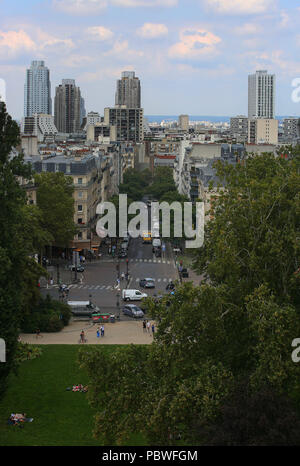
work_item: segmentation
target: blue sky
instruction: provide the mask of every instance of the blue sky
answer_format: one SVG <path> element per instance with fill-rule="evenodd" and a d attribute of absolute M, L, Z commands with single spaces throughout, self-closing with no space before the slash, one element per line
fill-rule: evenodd
<path fill-rule="evenodd" d="M 44 59 L 51 72 L 52 97 L 62 78 L 74 78 L 79 86 L 85 99 L 87 111 L 94 110 L 103 114 L 104 107 L 114 105 L 115 86 L 116 80 L 124 70 L 134 70 L 141 80 L 142 90 L 142 104 L 146 114 L 234 115 L 247 113 L 247 75 L 258 69 L 265 69 L 276 74 L 276 115 L 300 115 L 300 104 L 292 101 L 292 80 L 300 77 L 300 2 L 295 0 L 27 0 L 0 0 L 0 77 L 6 81 L 6 97 L 8 109 L 14 118 L 22 118 L 23 112 L 25 70 L 33 59 Z"/>

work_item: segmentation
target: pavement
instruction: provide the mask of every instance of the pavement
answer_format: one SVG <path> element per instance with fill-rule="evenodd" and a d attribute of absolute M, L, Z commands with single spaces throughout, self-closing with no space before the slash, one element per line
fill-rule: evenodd
<path fill-rule="evenodd" d="M 98 325 L 87 322 L 72 322 L 61 331 L 52 333 L 41 333 L 41 335 L 38 339 L 35 334 L 20 334 L 21 340 L 24 343 L 37 344 L 79 344 L 80 334 L 83 329 L 87 340 L 87 344 L 139 344 L 151 344 L 153 340 L 152 333 L 143 332 L 142 320 L 138 320 L 124 321 L 112 323 L 103 323 L 105 331 L 104 337 L 97 338 L 97 334 L 96 334 Z"/>

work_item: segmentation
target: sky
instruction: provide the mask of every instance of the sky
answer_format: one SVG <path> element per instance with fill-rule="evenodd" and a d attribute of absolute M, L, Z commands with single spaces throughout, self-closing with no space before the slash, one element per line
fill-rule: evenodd
<path fill-rule="evenodd" d="M 65 78 L 75 79 L 84 98 L 87 111 L 98 111 L 102 116 L 104 107 L 114 106 L 116 81 L 124 70 L 134 70 L 141 81 L 142 93 L 142 106 L 146 115 L 176 115 L 180 114 L 233 116 L 247 113 L 248 85 L 248 75 L 260 69 L 265 69 L 276 75 L 276 115 L 300 116 L 300 102 L 292 97 L 295 84 L 300 76 L 300 0 L 295 0 L 0 0 L 0 80 L 6 84 L 6 100 L 9 113 L 16 119 L 22 118 L 24 110 L 24 92 L 25 72 L 32 60 L 44 60 L 50 71 L 53 101 L 56 87 Z"/>

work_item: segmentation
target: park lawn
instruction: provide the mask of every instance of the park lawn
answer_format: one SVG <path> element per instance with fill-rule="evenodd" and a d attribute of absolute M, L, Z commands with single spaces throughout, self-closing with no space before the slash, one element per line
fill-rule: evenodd
<path fill-rule="evenodd" d="M 101 446 L 101 441 L 95 439 L 92 434 L 93 426 L 93 417 L 95 413 L 89 405 L 86 393 L 67 391 L 66 388 L 80 383 L 84 385 L 88 384 L 88 375 L 78 366 L 77 355 L 81 345 L 40 345 L 43 352 L 41 356 L 35 359 L 23 362 L 20 367 L 17 375 L 11 374 L 8 389 L 0 404 L 0 446 Z M 24 412 L 30 417 L 34 418 L 33 422 L 24 424 L 24 428 L 8 425 L 7 420 L 11 413 L 20 413 Z M 137 434 L 131 437 L 127 445 L 137 446 L 146 444 L 142 437 Z M 103 345 L 102 349 L 106 351 L 113 351 L 118 345 Z"/>

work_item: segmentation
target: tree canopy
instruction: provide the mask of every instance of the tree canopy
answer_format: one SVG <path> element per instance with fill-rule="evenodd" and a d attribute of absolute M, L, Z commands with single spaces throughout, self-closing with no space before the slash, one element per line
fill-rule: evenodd
<path fill-rule="evenodd" d="M 106 444 L 121 443 L 132 432 L 142 432 L 150 445 L 198 444 L 255 445 L 299 444 L 300 366 L 292 361 L 292 340 L 300 336 L 299 295 L 299 195 L 300 172 L 298 156 L 285 159 L 265 155 L 247 159 L 245 164 L 234 167 L 219 165 L 217 174 L 226 178 L 227 188 L 219 196 L 213 207 L 212 218 L 206 226 L 204 247 L 195 253 L 195 269 L 207 275 L 207 281 L 196 287 L 190 282 L 176 285 L 176 293 L 156 300 L 147 299 L 148 312 L 157 324 L 154 342 L 147 348 L 132 346 L 106 355 L 100 348 L 81 350 L 80 362 L 87 370 L 91 379 L 91 401 L 96 408 L 95 432 Z M 288 429 L 288 424 L 293 420 L 295 428 Z"/>

